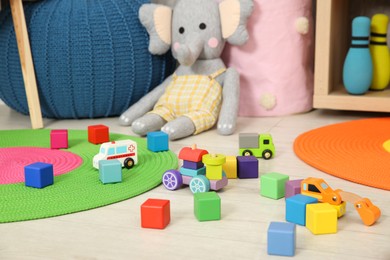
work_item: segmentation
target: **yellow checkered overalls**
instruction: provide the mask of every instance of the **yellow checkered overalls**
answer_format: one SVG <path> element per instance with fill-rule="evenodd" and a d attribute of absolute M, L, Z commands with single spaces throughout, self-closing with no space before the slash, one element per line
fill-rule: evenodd
<path fill-rule="evenodd" d="M 225 67 L 209 75 L 190 75 L 178 76 L 174 73 L 172 82 L 168 85 L 164 94 L 160 98 L 151 112 L 159 115 L 168 122 L 180 116 L 185 116 L 191 119 L 194 124 L 196 129 L 194 134 L 197 134 L 210 128 L 215 124 L 221 107 L 222 95 L 222 88 L 215 78 L 226 71 Z"/>

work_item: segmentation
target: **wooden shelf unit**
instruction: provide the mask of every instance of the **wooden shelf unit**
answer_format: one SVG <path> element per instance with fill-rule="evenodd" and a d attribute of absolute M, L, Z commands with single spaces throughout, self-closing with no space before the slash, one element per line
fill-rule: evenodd
<path fill-rule="evenodd" d="M 390 11 L 390 1 L 386 0 L 368 1 L 370 0 L 317 0 L 316 40 L 315 61 L 314 93 L 313 102 L 314 108 L 319 108 L 341 110 L 351 110 L 381 112 L 390 112 L 390 87 L 382 91 L 370 91 L 363 95 L 355 96 L 347 93 L 342 83 L 342 71 L 344 60 L 350 44 L 351 34 L 351 24 L 353 18 L 360 15 L 371 16 L 375 13 L 381 12 L 389 15 Z"/>

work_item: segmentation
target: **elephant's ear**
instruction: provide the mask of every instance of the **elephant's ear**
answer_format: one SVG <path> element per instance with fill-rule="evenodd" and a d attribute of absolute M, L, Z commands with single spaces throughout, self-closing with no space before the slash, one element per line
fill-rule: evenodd
<path fill-rule="evenodd" d="M 230 44 L 237 45 L 241 45 L 245 43 L 248 39 L 248 32 L 246 28 L 246 25 L 248 18 L 252 12 L 253 6 L 253 0 L 223 0 L 219 5 L 219 9 L 221 22 L 222 32 L 223 38 L 227 40 Z"/>
<path fill-rule="evenodd" d="M 140 7 L 139 13 L 139 17 L 140 21 L 147 31 L 150 37 L 149 50 L 152 54 L 156 54 L 160 55 L 166 53 L 170 49 L 171 41 L 171 32 L 172 12 L 171 8 L 163 5 L 151 4 L 145 4 Z"/>

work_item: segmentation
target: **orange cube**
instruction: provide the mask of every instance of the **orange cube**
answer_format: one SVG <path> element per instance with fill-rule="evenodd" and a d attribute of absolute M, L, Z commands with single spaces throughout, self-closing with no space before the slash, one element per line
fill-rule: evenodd
<path fill-rule="evenodd" d="M 145 228 L 164 229 L 170 222 L 170 201 L 161 199 L 147 199 L 141 206 L 141 227 Z"/>
<path fill-rule="evenodd" d="M 88 140 L 90 143 L 97 144 L 101 144 L 107 142 L 109 142 L 109 129 L 107 126 L 103 125 L 91 125 L 93 126 L 88 126 Z"/>

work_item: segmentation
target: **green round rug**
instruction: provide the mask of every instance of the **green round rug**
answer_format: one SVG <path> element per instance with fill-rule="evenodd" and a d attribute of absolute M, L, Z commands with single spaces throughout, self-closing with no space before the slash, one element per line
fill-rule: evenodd
<path fill-rule="evenodd" d="M 24 183 L 6 184 L 0 185 L 0 223 L 37 219 L 56 216 L 92 209 L 128 199 L 143 193 L 161 184 L 162 174 L 169 169 L 177 168 L 178 161 L 176 155 L 170 151 L 154 153 L 148 150 L 145 139 L 120 134 L 110 133 L 110 141 L 128 139 L 136 141 L 138 146 L 138 164 L 129 170 L 125 168 L 122 169 L 122 182 L 114 184 L 102 184 L 99 178 L 99 172 L 92 165 L 92 157 L 99 152 L 100 145 L 89 144 L 86 130 L 68 130 L 69 149 L 61 149 L 75 154 L 82 158 L 81 165 L 67 173 L 54 177 L 54 184 L 41 189 L 26 187 Z M 50 129 L 40 130 L 0 130 L 0 148 L 15 147 L 35 147 L 50 148 Z M 2 164 L 11 162 L 0 162 Z"/>

